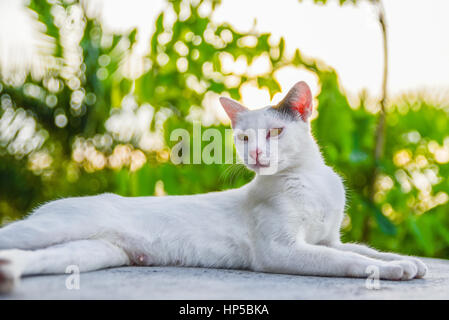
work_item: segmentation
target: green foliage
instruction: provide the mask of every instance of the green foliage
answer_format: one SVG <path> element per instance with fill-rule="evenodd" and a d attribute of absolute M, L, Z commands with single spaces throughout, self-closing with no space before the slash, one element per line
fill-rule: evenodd
<path fill-rule="evenodd" d="M 204 164 L 173 164 L 169 159 L 170 151 L 177 141 L 170 141 L 170 133 L 180 128 L 193 132 L 193 111 L 202 116 L 208 94 L 227 95 L 240 100 L 240 87 L 249 82 L 268 90 L 271 97 L 281 89 L 273 74 L 285 66 L 304 68 L 316 74 L 320 85 L 318 115 L 312 122 L 312 130 L 321 147 L 327 163 L 343 176 L 347 187 L 348 206 L 343 235 L 347 241 L 365 241 L 381 249 L 421 255 L 449 257 L 449 221 L 447 200 L 449 192 L 449 141 L 448 132 L 449 120 L 447 107 L 430 105 L 421 100 L 405 100 L 390 104 L 386 114 L 386 144 L 384 157 L 376 162 L 374 156 L 377 115 L 362 96 L 357 107 L 350 106 L 344 92 L 340 89 L 336 72 L 311 59 L 304 58 L 298 49 L 293 56 L 286 55 L 284 38 L 273 44 L 269 34 L 241 33 L 228 24 L 216 24 L 209 15 L 200 14 L 199 6 L 206 2 L 215 7 L 219 2 L 203 0 L 196 4 L 188 3 L 189 15 L 180 13 L 187 7 L 180 1 L 169 1 L 170 7 L 175 13 L 175 19 L 168 19 L 166 10 L 158 15 L 150 42 L 150 51 L 144 58 L 145 69 L 137 76 L 125 76 L 123 63 L 133 51 L 138 30 L 131 30 L 125 34 L 107 34 L 97 20 L 86 14 L 85 8 L 76 1 L 45 1 L 31 0 L 28 7 L 36 12 L 38 20 L 46 26 L 46 35 L 55 40 L 51 67 L 43 78 L 27 77 L 24 82 L 18 83 L 3 75 L 0 84 L 0 223 L 21 218 L 37 205 L 54 198 L 112 192 L 127 196 L 140 196 L 170 194 L 192 194 L 238 187 L 252 180 L 253 174 L 240 165 Z M 244 73 L 233 74 L 223 64 L 223 57 L 234 60 L 243 59 L 249 66 L 257 57 L 266 57 L 271 66 L 267 73 L 254 76 Z M 68 15 L 77 8 L 83 12 L 71 48 L 63 41 L 67 30 L 55 22 L 59 11 Z M 151 112 L 145 127 L 146 136 L 131 127 L 128 132 L 116 131 L 111 123 L 115 116 L 124 113 L 139 128 L 139 119 Z M 229 127 L 214 121 L 202 124 L 223 132 Z M 162 142 L 157 148 L 149 148 L 145 142 L 147 137 Z M 79 54 L 79 60 L 70 58 L 73 46 Z M 202 147 L 209 143 L 203 140 Z"/>

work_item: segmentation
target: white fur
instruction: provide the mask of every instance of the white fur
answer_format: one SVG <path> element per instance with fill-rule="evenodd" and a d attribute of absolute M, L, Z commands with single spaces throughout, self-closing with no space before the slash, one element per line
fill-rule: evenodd
<path fill-rule="evenodd" d="M 340 177 L 324 163 L 318 147 L 310 133 L 309 123 L 300 119 L 295 121 L 276 116 L 272 109 L 268 107 L 260 110 L 240 112 L 234 126 L 234 130 L 285 128 L 277 138 L 279 152 L 267 159 L 269 143 L 259 136 L 247 142 L 247 150 L 257 147 L 262 149 L 261 161 L 265 164 L 277 162 L 276 172 L 271 175 L 257 175 L 253 181 L 239 189 L 191 196 L 144 197 L 128 198 L 112 194 L 57 200 L 42 206 L 26 219 L 8 225 L 0 230 L 0 278 L 16 281 L 22 275 L 57 273 L 64 273 L 68 265 L 75 264 L 85 271 L 124 265 L 173 265 L 247 269 L 266 272 L 324 276 L 366 277 L 367 266 L 378 266 L 381 279 L 402 280 L 425 276 L 426 265 L 414 258 L 379 252 L 361 245 L 341 243 L 339 231 L 345 208 L 345 190 Z M 236 139 L 237 150 L 245 159 L 245 147 Z M 4 283 L 4 291 L 11 289 Z"/>

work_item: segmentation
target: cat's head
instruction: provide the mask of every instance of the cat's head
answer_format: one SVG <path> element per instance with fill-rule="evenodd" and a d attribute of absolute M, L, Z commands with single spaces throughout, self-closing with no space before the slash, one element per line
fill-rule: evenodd
<path fill-rule="evenodd" d="M 280 171 L 301 165 L 302 162 L 308 161 L 315 145 L 310 132 L 309 119 L 312 112 L 312 96 L 309 86 L 302 81 L 295 84 L 280 103 L 274 106 L 269 106 L 256 110 L 250 110 L 232 99 L 221 97 L 220 102 L 231 120 L 234 133 L 234 140 L 238 154 L 248 168 L 260 174 L 274 174 Z"/>

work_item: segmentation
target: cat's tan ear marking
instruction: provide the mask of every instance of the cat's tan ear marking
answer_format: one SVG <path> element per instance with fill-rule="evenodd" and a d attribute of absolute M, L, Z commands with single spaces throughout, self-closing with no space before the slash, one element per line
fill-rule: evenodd
<path fill-rule="evenodd" d="M 224 97 L 220 97 L 219 100 L 224 109 L 231 120 L 232 124 L 232 126 L 234 126 L 237 119 L 238 114 L 242 112 L 246 112 L 248 109 L 236 101 L 229 98 Z"/>
<path fill-rule="evenodd" d="M 312 114 L 313 102 L 311 91 L 309 87 L 306 82 L 300 81 L 293 86 L 287 94 L 285 98 L 275 108 L 293 111 L 299 113 L 303 121 L 307 121 L 311 114 Z"/>

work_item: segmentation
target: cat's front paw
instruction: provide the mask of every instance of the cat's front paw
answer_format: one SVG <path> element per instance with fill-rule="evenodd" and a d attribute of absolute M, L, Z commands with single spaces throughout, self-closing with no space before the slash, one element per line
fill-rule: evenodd
<path fill-rule="evenodd" d="M 12 263 L 9 259 L 0 258 L 0 294 L 4 294 L 10 292 L 15 288 L 19 281 L 19 275 L 15 271 Z"/>
<path fill-rule="evenodd" d="M 418 272 L 418 268 L 415 263 L 409 260 L 399 260 L 395 261 L 392 261 L 388 264 L 400 266 L 403 270 L 403 274 L 400 280 L 410 280 L 416 277 Z"/>
<path fill-rule="evenodd" d="M 417 274 L 416 272 L 415 278 L 421 278 L 425 276 L 428 270 L 427 266 L 420 260 L 416 258 L 412 257 L 406 257 L 408 256 L 404 257 L 400 257 L 402 258 L 397 260 L 398 261 L 407 261 L 415 265 L 417 269 Z"/>
<path fill-rule="evenodd" d="M 404 273 L 404 271 L 401 265 L 390 263 L 386 263 L 382 265 L 381 265 L 379 269 L 379 278 L 383 280 L 402 280 Z"/>
<path fill-rule="evenodd" d="M 0 294 L 4 294 L 9 293 L 17 286 L 20 280 L 21 272 L 21 264 L 19 263 L 21 260 L 16 258 L 18 250 L 7 250 L 5 251 L 0 251 Z"/>
<path fill-rule="evenodd" d="M 393 280 L 397 281 L 402 280 L 410 280 L 416 277 L 418 270 L 417 266 L 412 262 L 408 260 L 397 260 L 393 261 L 386 262 L 380 266 L 380 279 L 389 280 Z"/>
<path fill-rule="evenodd" d="M 417 273 L 416 278 L 422 278 L 427 274 L 428 268 L 420 259 L 414 258 L 410 258 L 406 259 L 414 263 L 416 266 L 418 270 Z"/>

